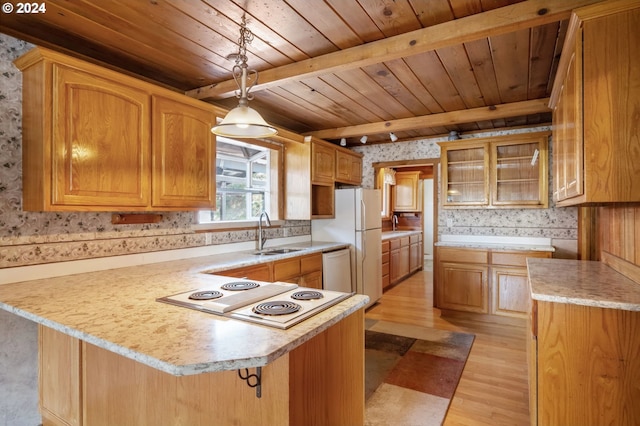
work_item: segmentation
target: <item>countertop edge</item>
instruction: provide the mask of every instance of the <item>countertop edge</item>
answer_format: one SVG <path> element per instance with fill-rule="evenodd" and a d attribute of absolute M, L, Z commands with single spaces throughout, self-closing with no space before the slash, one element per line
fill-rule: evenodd
<path fill-rule="evenodd" d="M 127 348 L 85 332 L 72 328 L 30 312 L 9 305 L 0 301 L 0 308 L 14 314 L 34 322 L 96 346 L 153 368 L 175 376 L 183 376 L 214 372 L 234 370 L 240 368 L 262 367 L 272 362 L 321 333 L 358 310 L 365 307 L 369 300 L 369 296 L 353 294 L 353 296 L 306 320 L 308 322 L 317 323 L 311 330 L 293 339 L 275 351 L 259 356 L 243 359 L 225 360 L 179 366 Z M 286 332 L 295 330 L 295 326 L 288 330 L 281 330 Z M 256 327 L 266 327 L 259 325 L 252 325 Z"/>
<path fill-rule="evenodd" d="M 541 259 L 527 258 L 527 265 L 530 298 L 537 301 L 568 304 L 599 308 L 614 309 L 630 311 L 640 311 L 640 284 L 628 278 L 602 262 L 565 259 Z"/>
<path fill-rule="evenodd" d="M 526 245 L 521 244 L 479 243 L 442 242 L 434 242 L 434 246 L 441 247 L 467 248 L 476 249 L 506 250 L 507 251 L 530 251 L 551 252 L 555 252 L 555 248 L 552 246 Z"/>

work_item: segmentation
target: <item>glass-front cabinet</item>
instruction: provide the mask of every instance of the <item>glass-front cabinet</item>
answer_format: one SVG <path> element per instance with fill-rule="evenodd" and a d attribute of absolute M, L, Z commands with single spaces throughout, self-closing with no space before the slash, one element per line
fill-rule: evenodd
<path fill-rule="evenodd" d="M 494 138 L 482 138 L 471 140 L 440 143 L 443 175 L 443 207 L 454 208 L 546 208 L 548 204 L 547 164 L 548 160 L 548 132 L 535 133 Z"/>
<path fill-rule="evenodd" d="M 442 147 L 442 168 L 445 182 L 443 198 L 446 205 L 471 206 L 483 206 L 488 204 L 489 182 L 488 178 L 489 162 L 489 151 L 487 143 L 480 143 L 475 142 L 462 142 Z"/>

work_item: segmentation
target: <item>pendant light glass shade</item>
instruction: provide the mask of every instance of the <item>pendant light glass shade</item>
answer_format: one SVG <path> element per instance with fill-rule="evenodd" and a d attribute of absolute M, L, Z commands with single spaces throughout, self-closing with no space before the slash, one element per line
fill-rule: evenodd
<path fill-rule="evenodd" d="M 272 136 L 277 134 L 277 130 L 265 121 L 256 110 L 248 106 L 238 106 L 230 111 L 222 121 L 222 122 L 211 129 L 213 133 L 220 136 L 242 138 L 260 138 Z"/>
<path fill-rule="evenodd" d="M 276 128 L 268 124 L 257 111 L 248 106 L 249 100 L 253 99 L 253 95 L 249 93 L 251 89 L 258 81 L 258 71 L 248 69 L 246 47 L 253 39 L 253 35 L 250 30 L 246 27 L 246 17 L 243 16 L 240 28 L 240 37 L 238 41 L 238 53 L 230 56 L 235 58 L 236 63 L 233 68 L 233 76 L 239 88 L 235 94 L 239 99 L 239 105 L 235 108 L 229 111 L 221 123 L 212 127 L 211 132 L 220 136 L 240 138 L 262 138 L 272 136 L 278 133 Z"/>

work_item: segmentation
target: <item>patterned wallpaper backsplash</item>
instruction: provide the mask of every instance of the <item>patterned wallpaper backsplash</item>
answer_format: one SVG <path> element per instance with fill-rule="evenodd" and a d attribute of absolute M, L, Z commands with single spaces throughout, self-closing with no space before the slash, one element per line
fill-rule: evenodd
<path fill-rule="evenodd" d="M 112 225 L 111 220 L 112 213 L 102 212 L 26 212 L 22 210 L 22 149 L 21 145 L 22 75 L 11 61 L 30 50 L 34 46 L 0 33 L 0 268 L 137 253 L 204 246 L 208 237 L 213 245 L 250 241 L 256 241 L 256 230 L 227 230 L 205 233 L 196 233 L 191 226 L 197 223 L 196 212 L 162 212 L 163 219 L 160 223 L 139 225 Z M 310 235 L 310 221 L 286 221 L 282 227 L 266 229 L 268 238 L 277 238 Z"/>

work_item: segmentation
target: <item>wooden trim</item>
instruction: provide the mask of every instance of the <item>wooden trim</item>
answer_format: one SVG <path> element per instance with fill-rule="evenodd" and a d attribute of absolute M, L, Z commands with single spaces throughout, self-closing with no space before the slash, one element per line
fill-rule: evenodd
<path fill-rule="evenodd" d="M 549 98 L 542 98 L 533 100 L 494 105 L 420 116 L 337 128 L 316 131 L 307 133 L 317 138 L 332 139 L 370 134 L 405 131 L 420 128 L 445 126 L 457 124 L 506 118 L 524 115 L 549 112 Z"/>
<path fill-rule="evenodd" d="M 607 265 L 616 271 L 622 274 L 628 278 L 640 284 L 640 266 L 634 264 L 605 251 L 600 252 L 601 262 Z"/>

